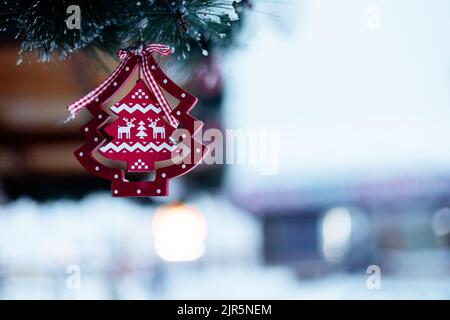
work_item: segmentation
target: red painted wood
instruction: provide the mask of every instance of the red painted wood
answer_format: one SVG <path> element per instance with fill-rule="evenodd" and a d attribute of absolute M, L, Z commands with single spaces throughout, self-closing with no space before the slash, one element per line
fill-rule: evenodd
<path fill-rule="evenodd" d="M 195 140 L 195 136 L 204 124 L 188 114 L 197 102 L 197 98 L 180 88 L 169 78 L 165 74 L 151 55 L 148 59 L 151 72 L 159 86 L 180 101 L 171 114 L 177 119 L 190 134 L 184 138 L 165 121 L 162 113 L 157 112 L 159 107 L 153 94 L 143 80 L 139 80 L 133 89 L 120 101 L 111 107 L 112 112 L 119 116 L 114 122 L 107 124 L 111 118 L 100 106 L 107 101 L 124 85 L 139 63 L 138 57 L 134 56 L 128 61 L 123 70 L 118 76 L 114 85 L 104 91 L 97 100 L 88 105 L 87 108 L 94 118 L 79 130 L 89 140 L 75 152 L 75 156 L 86 169 L 91 173 L 102 178 L 112 181 L 112 195 L 116 197 L 141 196 L 168 196 L 168 180 L 186 173 L 195 168 L 201 161 L 208 151 L 207 147 Z M 110 159 L 127 162 L 127 172 L 155 172 L 155 181 L 128 181 L 125 176 L 125 170 L 107 167 L 95 158 L 96 152 Z M 188 150 L 188 156 L 180 163 L 173 161 L 171 165 L 156 169 L 154 167 L 155 162 L 172 159 L 178 154 L 180 149 Z M 159 117 L 156 126 L 162 129 L 155 129 L 147 126 L 155 123 L 155 117 Z M 162 152 L 160 147 L 163 142 L 167 144 L 167 152 Z M 122 148 L 112 148 L 124 142 L 128 143 Z M 128 132 L 127 121 L 135 125 Z M 177 138 L 175 144 L 168 138 L 172 135 L 172 139 Z M 142 144 L 142 148 L 133 148 L 138 143 Z M 120 130 L 121 134 L 119 139 L 119 127 L 127 127 Z M 143 108 L 135 107 L 137 103 Z M 151 142 L 155 147 L 149 148 Z M 143 152 L 134 152 L 139 149 Z M 166 134 L 163 138 L 162 131 Z M 155 108 L 149 108 L 150 104 Z M 131 122 L 132 117 L 136 119 Z M 111 143 L 110 148 L 106 147 Z"/>

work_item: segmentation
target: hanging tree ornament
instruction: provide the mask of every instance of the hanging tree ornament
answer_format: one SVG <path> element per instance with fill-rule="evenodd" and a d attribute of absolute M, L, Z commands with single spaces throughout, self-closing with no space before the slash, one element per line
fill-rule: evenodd
<path fill-rule="evenodd" d="M 79 130 L 89 140 L 75 152 L 75 156 L 86 169 L 93 174 L 112 182 L 112 194 L 117 197 L 130 196 L 168 196 L 168 180 L 186 173 L 196 167 L 206 154 L 207 148 L 193 138 L 204 124 L 188 114 L 196 104 L 197 98 L 180 88 L 166 76 L 152 56 L 153 52 L 163 55 L 168 55 L 172 52 L 168 46 L 159 44 L 153 44 L 135 49 L 119 50 L 118 54 L 121 62 L 111 75 L 96 88 L 84 97 L 68 106 L 72 118 L 85 107 L 95 117 Z M 102 107 L 128 80 L 138 66 L 142 71 L 146 82 L 139 78 L 134 87 L 121 100 L 110 107 L 114 120 Z M 129 181 L 126 172 L 148 173 L 154 172 L 154 181 Z M 101 156 L 120 163 L 126 162 L 126 169 L 110 167 L 98 160 Z M 174 109 L 170 106 L 161 88 L 179 102 Z M 182 129 L 178 128 L 182 123 Z"/>

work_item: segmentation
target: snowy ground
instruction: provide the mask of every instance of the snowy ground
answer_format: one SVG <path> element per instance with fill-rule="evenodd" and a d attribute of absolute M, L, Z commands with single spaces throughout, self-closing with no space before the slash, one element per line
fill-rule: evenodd
<path fill-rule="evenodd" d="M 208 229 L 205 255 L 195 262 L 171 263 L 162 261 L 155 253 L 152 230 L 152 218 L 156 207 L 136 204 L 128 199 L 115 199 L 106 194 L 97 194 L 80 201 L 60 201 L 40 204 L 24 199 L 0 208 L 0 297 L 4 299 L 29 298 L 146 299 L 207 299 L 252 299 L 325 299 L 450 298 L 450 283 L 442 273 L 418 277 L 410 274 L 382 275 L 381 290 L 368 290 L 366 284 L 368 275 L 363 271 L 352 275 L 333 273 L 307 279 L 297 277 L 288 267 L 269 267 L 262 265 L 260 256 L 262 239 L 260 222 L 252 216 L 229 204 L 225 199 L 204 195 L 193 200 L 190 204 L 199 210 L 206 218 Z M 66 285 L 72 274 L 67 272 L 67 268 L 72 265 L 78 266 L 80 270 L 80 287 L 74 288 Z M 428 259 L 433 256 L 420 254 L 413 259 Z"/>

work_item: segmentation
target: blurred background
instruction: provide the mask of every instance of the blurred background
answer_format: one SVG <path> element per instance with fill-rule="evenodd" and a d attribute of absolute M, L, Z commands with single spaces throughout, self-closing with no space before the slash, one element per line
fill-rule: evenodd
<path fill-rule="evenodd" d="M 2 39 L 0 52 L 0 298 L 5 299 L 329 299 L 450 299 L 450 111 L 449 104 L 450 4 L 447 0 L 328 0 L 253 1 L 235 49 L 223 56 L 210 55 L 186 73 L 170 62 L 163 67 L 176 82 L 201 99 L 193 113 L 210 128 L 231 129 L 276 129 L 280 140 L 271 146 L 277 169 L 265 175 L 258 164 L 203 165 L 187 175 L 171 181 L 169 198 L 135 199 L 111 198 L 109 182 L 89 175 L 75 159 L 72 152 L 85 142 L 77 129 L 90 118 L 84 110 L 74 121 L 65 124 L 67 105 L 96 86 L 108 73 L 80 53 L 64 62 L 22 64 L 16 67 L 18 44 Z"/>

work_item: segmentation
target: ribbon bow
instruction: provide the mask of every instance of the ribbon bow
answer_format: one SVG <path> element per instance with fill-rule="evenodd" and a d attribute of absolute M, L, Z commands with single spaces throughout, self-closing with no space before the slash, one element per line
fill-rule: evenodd
<path fill-rule="evenodd" d="M 149 45 L 137 47 L 138 48 L 122 49 L 118 50 L 117 55 L 122 61 L 124 59 L 131 55 L 144 56 L 149 55 L 154 52 L 157 52 L 158 54 L 166 56 L 171 54 L 171 50 L 169 46 L 162 44 L 149 44 Z"/>
<path fill-rule="evenodd" d="M 150 44 L 148 45 L 130 49 L 124 49 L 118 50 L 117 55 L 122 61 L 119 65 L 108 78 L 97 87 L 85 96 L 68 106 L 68 109 L 73 119 L 76 113 L 93 101 L 112 84 L 123 69 L 128 60 L 133 56 L 139 56 L 144 76 L 151 88 L 157 100 L 165 114 L 170 124 L 175 128 L 178 126 L 178 122 L 176 118 L 170 114 L 172 110 L 166 99 L 154 78 L 148 64 L 148 57 L 154 52 L 166 56 L 171 54 L 171 50 L 169 46 L 161 44 Z"/>

